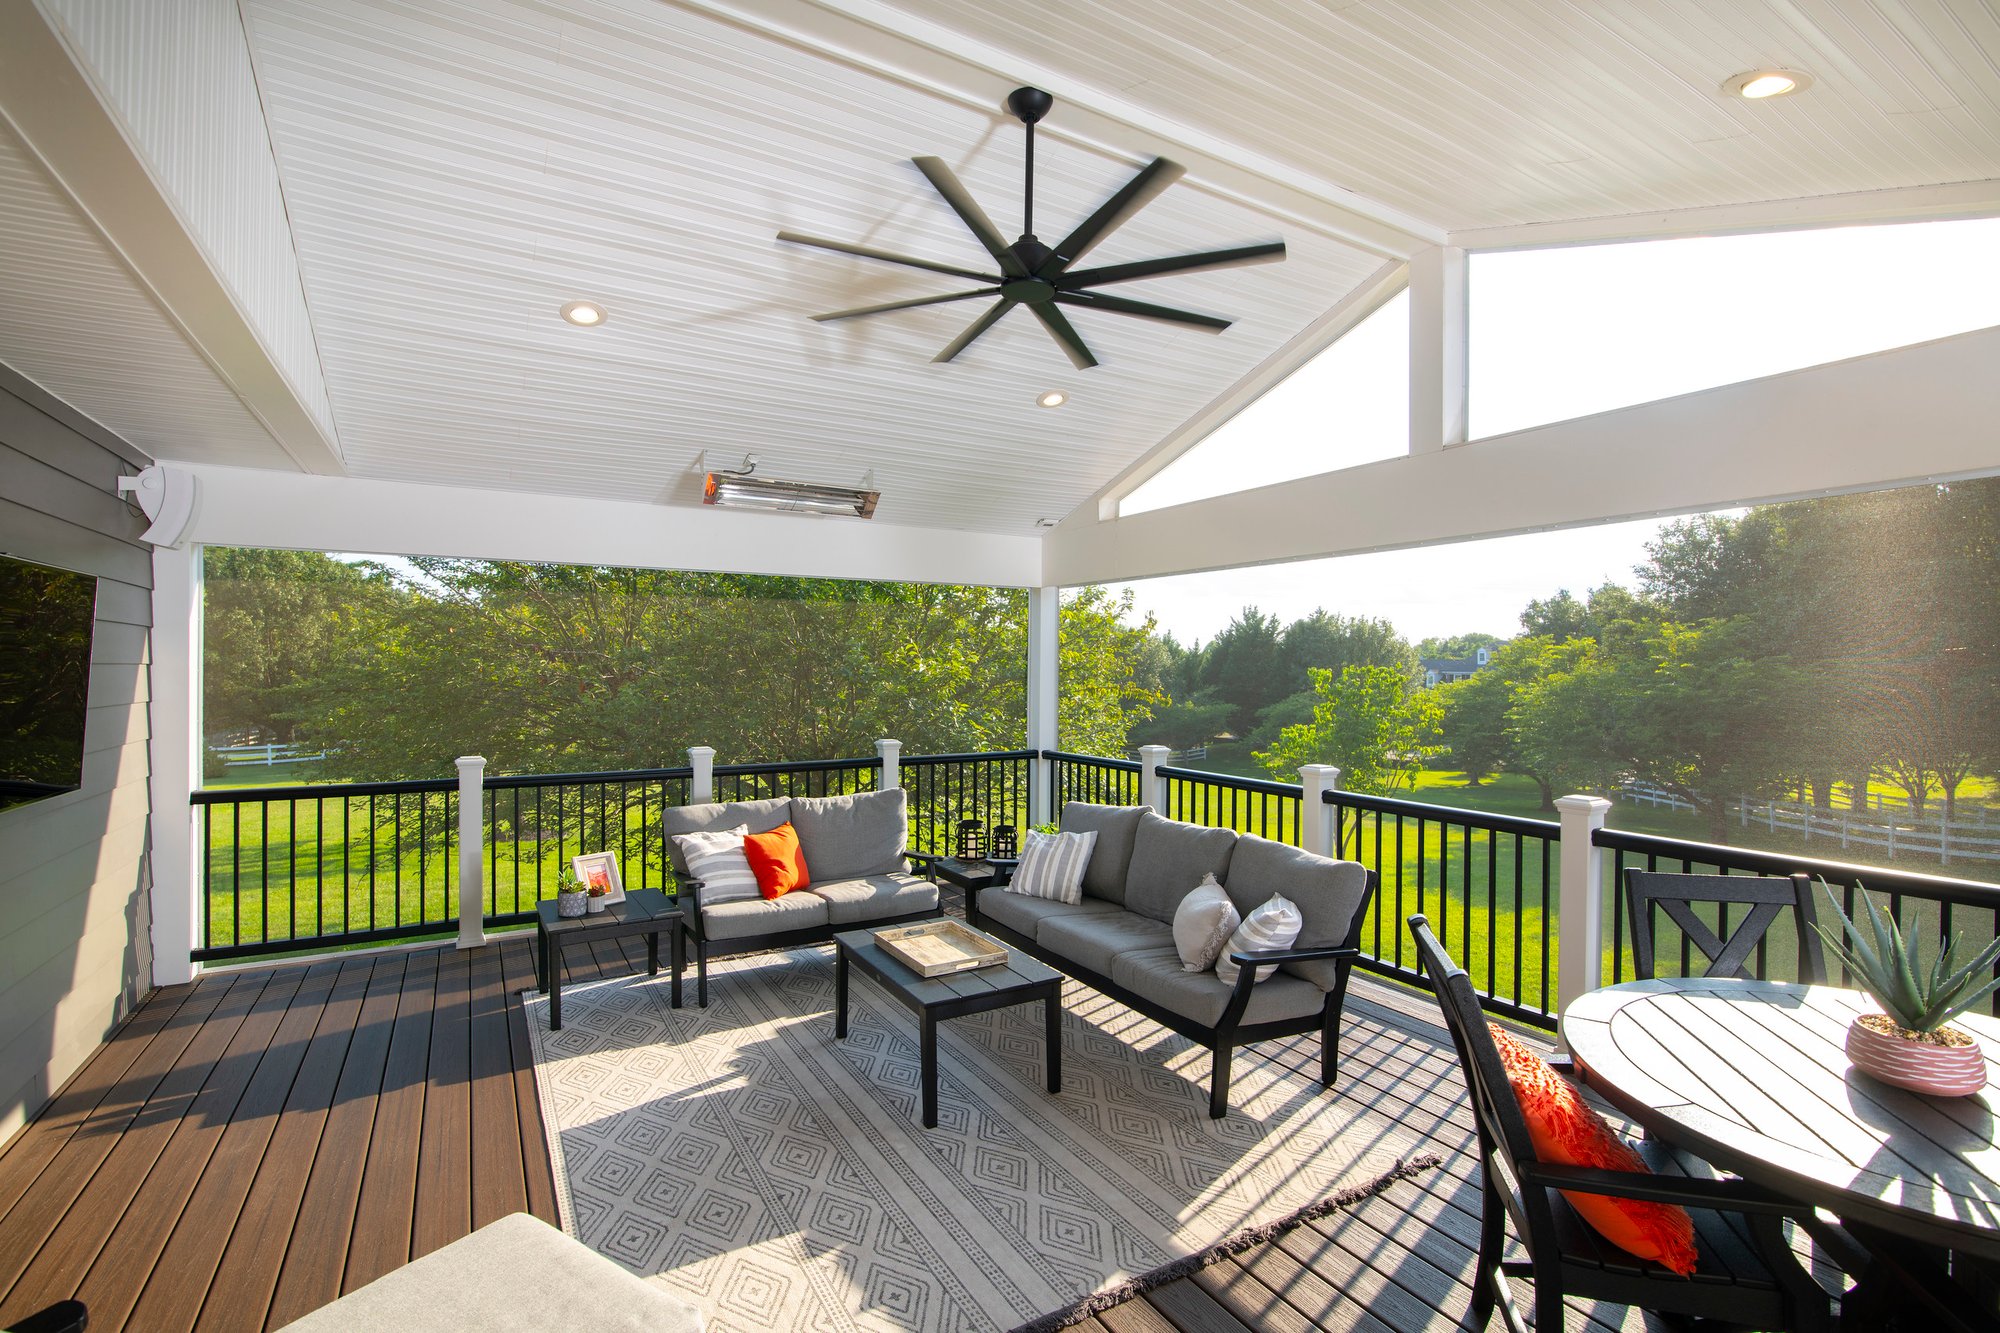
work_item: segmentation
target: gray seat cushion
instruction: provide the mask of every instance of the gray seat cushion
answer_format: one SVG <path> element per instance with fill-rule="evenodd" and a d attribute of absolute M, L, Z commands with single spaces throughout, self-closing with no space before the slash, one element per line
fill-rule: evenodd
<path fill-rule="evenodd" d="M 1219 1021 L 1232 991 L 1211 972 L 1191 973 L 1182 970 L 1178 952 L 1171 945 L 1124 953 L 1113 962 L 1111 980 L 1129 991 L 1199 1023 L 1210 1027 Z M 1279 973 L 1255 985 L 1242 1022 L 1250 1025 L 1320 1014 L 1326 1001 L 1325 993 L 1311 982 Z"/>
<path fill-rule="evenodd" d="M 826 927 L 830 922 L 829 901 L 809 891 L 799 889 L 770 900 L 761 898 L 728 902 L 703 907 L 702 928 L 706 940 L 722 941 L 779 932 Z"/>
<path fill-rule="evenodd" d="M 1170 923 L 1181 899 L 1198 886 L 1206 875 L 1213 874 L 1223 881 L 1237 836 L 1232 830 L 1206 828 L 1163 818 L 1146 809 L 1138 822 L 1124 900 L 1128 908 L 1158 921 Z"/>
<path fill-rule="evenodd" d="M 1086 897 L 1076 905 L 995 889 L 987 889 L 978 894 L 977 902 L 981 917 L 1007 927 L 1031 940 L 1039 940 L 1039 929 L 1044 921 L 1075 915 L 1102 915 L 1122 913 L 1122 908 Z"/>
<path fill-rule="evenodd" d="M 907 841 L 907 794 L 901 787 L 887 790 L 817 798 L 799 797 L 791 800 L 791 818 L 799 837 L 802 855 L 812 880 L 826 882 L 907 871 L 905 856 Z"/>
<path fill-rule="evenodd" d="M 906 873 L 896 873 L 825 882 L 814 881 L 805 891 L 827 901 L 830 924 L 837 928 L 886 918 L 936 910 L 939 902 L 937 885 Z"/>
<path fill-rule="evenodd" d="M 741 802 L 709 803 L 667 808 L 662 815 L 662 828 L 666 836 L 667 851 L 678 876 L 686 877 L 689 872 L 683 853 L 673 839 L 674 835 L 722 830 L 744 824 L 752 833 L 769 831 L 791 820 L 792 799 L 781 797 Z"/>
<path fill-rule="evenodd" d="M 502 1218 L 381 1277 L 284 1327 L 292 1333 L 373 1333 L 393 1329 L 462 1330 L 472 1333 L 541 1333 L 576 1326 L 579 1311 L 588 1311 L 587 1326 L 605 1333 L 700 1333 L 704 1323 L 697 1309 L 524 1212 Z"/>
<path fill-rule="evenodd" d="M 1172 947 L 1171 926 L 1126 910 L 1103 914 L 1075 915 L 1041 921 L 1036 938 L 1041 947 L 1110 978 L 1114 959 L 1125 953 L 1156 948 L 1163 944 Z"/>
<path fill-rule="evenodd" d="M 1124 807 L 1071 801 L 1062 806 L 1060 828 L 1065 832 L 1096 832 L 1098 836 L 1084 874 L 1082 887 L 1084 895 L 1123 905 L 1134 841 L 1141 815 L 1150 811 L 1148 806 Z"/>
<path fill-rule="evenodd" d="M 1304 924 L 1294 947 L 1302 949 L 1332 947 L 1343 943 L 1366 890 L 1367 869 L 1358 862 L 1331 860 L 1285 844 L 1246 834 L 1236 842 L 1224 888 L 1244 917 L 1276 893 L 1297 904 Z M 1330 961 L 1285 964 L 1282 969 L 1330 990 L 1334 983 L 1337 964 Z"/>

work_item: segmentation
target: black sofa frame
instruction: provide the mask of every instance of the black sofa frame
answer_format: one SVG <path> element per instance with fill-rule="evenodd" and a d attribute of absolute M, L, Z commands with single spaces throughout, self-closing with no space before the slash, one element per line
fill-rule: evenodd
<path fill-rule="evenodd" d="M 966 891 L 967 914 L 971 923 L 997 939 L 1044 962 L 1185 1037 L 1211 1050 L 1210 1119 L 1223 1119 L 1227 1114 L 1233 1050 L 1259 1042 L 1319 1031 L 1322 1040 L 1321 1087 L 1332 1088 L 1336 1080 L 1339 1049 L 1339 1022 L 1352 965 L 1357 958 L 1365 919 L 1379 887 L 1379 877 L 1372 869 L 1345 938 L 1339 945 L 1325 948 L 1233 952 L 1230 957 L 1241 967 L 1235 986 L 1218 1022 L 1211 1028 L 1132 992 L 1099 973 L 1043 946 L 1003 924 L 984 919 L 977 910 L 977 888 Z M 1336 964 L 1336 979 L 1318 1014 L 1258 1024 L 1241 1022 L 1253 993 L 1256 966 L 1332 959 Z"/>

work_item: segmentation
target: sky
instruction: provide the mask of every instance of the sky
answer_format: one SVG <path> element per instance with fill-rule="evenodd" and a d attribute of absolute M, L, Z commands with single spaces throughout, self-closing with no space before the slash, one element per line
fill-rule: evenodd
<path fill-rule="evenodd" d="M 2000 218 L 1476 254 L 1469 267 L 1469 406 L 1474 439 L 2000 324 Z M 1133 582 L 1137 607 L 1184 644 L 1211 639 L 1248 604 L 1290 621 L 1317 609 L 1389 619 L 1409 640 L 1474 631 L 1513 635 L 1526 603 L 1566 588 L 1579 595 L 1609 580 L 1632 586 L 1632 571 L 1663 523 L 1650 520 L 1436 547 Z M 1284 481 L 1400 454 L 1407 450 L 1407 300 L 1399 295 L 1125 499 L 1121 513 L 1163 508 L 1207 495 Z"/>

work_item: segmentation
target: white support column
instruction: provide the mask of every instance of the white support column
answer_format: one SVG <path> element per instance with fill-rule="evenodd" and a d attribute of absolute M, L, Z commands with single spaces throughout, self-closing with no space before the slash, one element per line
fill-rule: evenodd
<path fill-rule="evenodd" d="M 902 743 L 899 739 L 881 738 L 876 741 L 876 750 L 881 760 L 880 789 L 889 790 L 900 786 L 900 752 Z"/>
<path fill-rule="evenodd" d="M 1337 812 L 1323 800 L 1323 793 L 1334 790 L 1341 770 L 1336 765 L 1308 764 L 1301 767 L 1300 775 L 1303 792 L 1300 822 L 1301 844 L 1304 850 L 1322 856 L 1331 857 L 1335 855 L 1335 836 Z"/>
<path fill-rule="evenodd" d="M 701 804 L 714 802 L 714 787 L 713 766 L 716 752 L 713 747 L 695 746 L 687 750 L 692 771 L 689 799 L 690 804 Z"/>
<path fill-rule="evenodd" d="M 1058 716 L 1059 682 L 1058 661 L 1060 589 L 1053 586 L 1029 588 L 1027 636 L 1028 656 L 1026 747 L 1037 752 L 1030 766 L 1029 820 L 1032 826 L 1047 824 L 1056 820 L 1051 781 L 1052 763 L 1041 757 L 1041 752 L 1058 748 Z"/>
<path fill-rule="evenodd" d="M 1156 772 L 1157 767 L 1165 764 L 1171 753 L 1170 747 L 1162 745 L 1149 745 L 1139 747 L 1140 765 L 1140 804 L 1151 807 L 1163 817 L 1168 816 L 1165 787 Z"/>
<path fill-rule="evenodd" d="M 202 547 L 154 548 L 153 555 L 149 758 L 152 984 L 164 986 L 192 982 L 198 971 L 191 952 L 200 945 L 203 881 L 197 820 L 205 815 L 191 806 L 191 795 L 200 782 L 203 747 L 199 687 L 202 652 Z"/>
<path fill-rule="evenodd" d="M 1468 439 L 1466 251 L 1453 247 L 1431 247 L 1416 252 L 1409 261 L 1409 333 L 1410 453 L 1426 453 L 1463 443 Z"/>
<path fill-rule="evenodd" d="M 483 806 L 485 759 L 481 756 L 462 756 L 457 759 L 459 808 L 458 950 L 482 947 L 487 942 L 483 927 L 484 829 Z"/>
<path fill-rule="evenodd" d="M 1611 803 L 1603 798 L 1573 794 L 1556 799 L 1561 825 L 1560 877 L 1558 906 L 1559 956 L 1557 987 L 1558 1012 L 1572 1000 L 1602 985 L 1604 858 L 1591 841 L 1594 831 L 1604 826 Z"/>

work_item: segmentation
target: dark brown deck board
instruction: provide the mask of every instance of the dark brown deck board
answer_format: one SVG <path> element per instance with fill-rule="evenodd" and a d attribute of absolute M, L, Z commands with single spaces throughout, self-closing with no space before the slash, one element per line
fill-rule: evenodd
<path fill-rule="evenodd" d="M 427 1079 L 433 1011 L 441 952 L 425 951 L 409 956 L 371 1136 L 341 1291 L 350 1291 L 408 1262 Z"/>
<path fill-rule="evenodd" d="M 475 1229 L 512 1213 L 526 1210 L 527 1198 L 521 1142 L 521 1114 L 517 1106 L 504 965 L 500 948 L 481 949 L 473 959 L 470 1013 L 471 1167 L 471 1227 Z"/>
<path fill-rule="evenodd" d="M 553 1173 L 532 1065 L 532 1051 L 525 1012 L 516 993 L 534 987 L 535 973 L 531 938 L 514 935 L 500 949 L 505 964 L 506 1008 L 523 1166 L 528 1212 L 554 1223 L 557 1214 Z"/>
<path fill-rule="evenodd" d="M 426 1168 L 418 1174 L 411 1234 L 411 1258 L 418 1258 L 468 1234 L 471 1224 L 470 986 L 472 965 L 466 954 L 446 950 L 441 956 L 431 1031 L 429 1067 L 419 1154 Z"/>

